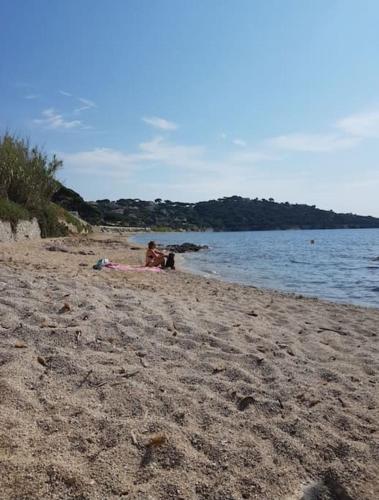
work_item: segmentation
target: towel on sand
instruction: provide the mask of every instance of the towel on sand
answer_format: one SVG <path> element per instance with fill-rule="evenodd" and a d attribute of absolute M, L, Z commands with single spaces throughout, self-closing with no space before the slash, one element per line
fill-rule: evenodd
<path fill-rule="evenodd" d="M 142 272 L 146 271 L 155 272 L 161 272 L 162 270 L 161 268 L 157 267 L 134 266 L 123 264 L 113 263 L 112 262 L 105 264 L 105 268 L 127 272 L 131 271 Z"/>

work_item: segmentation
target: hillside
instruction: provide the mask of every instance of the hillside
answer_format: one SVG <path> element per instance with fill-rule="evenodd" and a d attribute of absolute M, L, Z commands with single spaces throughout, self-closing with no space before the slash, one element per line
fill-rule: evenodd
<path fill-rule="evenodd" d="M 102 214 L 99 209 L 84 201 L 84 199 L 77 193 L 73 190 L 68 188 L 61 184 L 60 183 L 57 191 L 53 194 L 52 201 L 66 210 L 72 212 L 77 212 L 82 219 L 91 224 L 99 224 L 102 220 Z"/>
<path fill-rule="evenodd" d="M 169 200 L 144 201 L 139 199 L 120 199 L 116 201 L 105 199 L 85 204 L 77 209 L 74 200 L 71 208 L 66 198 L 65 208 L 72 210 L 78 210 L 82 218 L 91 222 L 86 213 L 90 208 L 100 215 L 102 223 L 112 225 L 139 226 L 145 226 L 157 229 L 196 230 L 234 231 L 280 229 L 369 228 L 379 227 L 379 218 L 350 214 L 338 214 L 333 211 L 321 210 L 316 207 L 302 204 L 278 203 L 273 200 L 243 198 L 237 196 L 195 203 L 173 202 Z"/>

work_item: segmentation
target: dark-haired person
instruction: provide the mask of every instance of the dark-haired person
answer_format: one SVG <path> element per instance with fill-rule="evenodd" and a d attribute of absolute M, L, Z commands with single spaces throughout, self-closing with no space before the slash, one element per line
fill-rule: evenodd
<path fill-rule="evenodd" d="M 156 244 L 153 240 L 148 243 L 148 247 L 146 253 L 146 264 L 145 262 L 146 267 L 165 267 L 165 254 L 157 249 Z"/>

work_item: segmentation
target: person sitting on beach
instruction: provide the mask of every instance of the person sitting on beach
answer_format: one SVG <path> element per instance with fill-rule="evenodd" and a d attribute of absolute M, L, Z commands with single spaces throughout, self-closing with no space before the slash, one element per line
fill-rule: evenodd
<path fill-rule="evenodd" d="M 160 267 L 158 266 L 164 267 L 165 265 L 165 254 L 157 249 L 156 244 L 153 240 L 148 243 L 148 247 L 146 253 L 146 264 L 145 262 L 146 267 Z"/>

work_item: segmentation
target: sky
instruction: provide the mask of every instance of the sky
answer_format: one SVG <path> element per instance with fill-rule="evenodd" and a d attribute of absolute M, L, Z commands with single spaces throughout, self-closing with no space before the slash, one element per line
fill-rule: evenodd
<path fill-rule="evenodd" d="M 1 0 L 0 129 L 22 136 L 63 160 L 60 179 L 88 200 L 130 198 L 196 201 L 236 195 L 310 204 L 324 209 L 379 216 L 379 2 L 374 0 L 114 0 L 107 2 L 100 0 Z"/>

